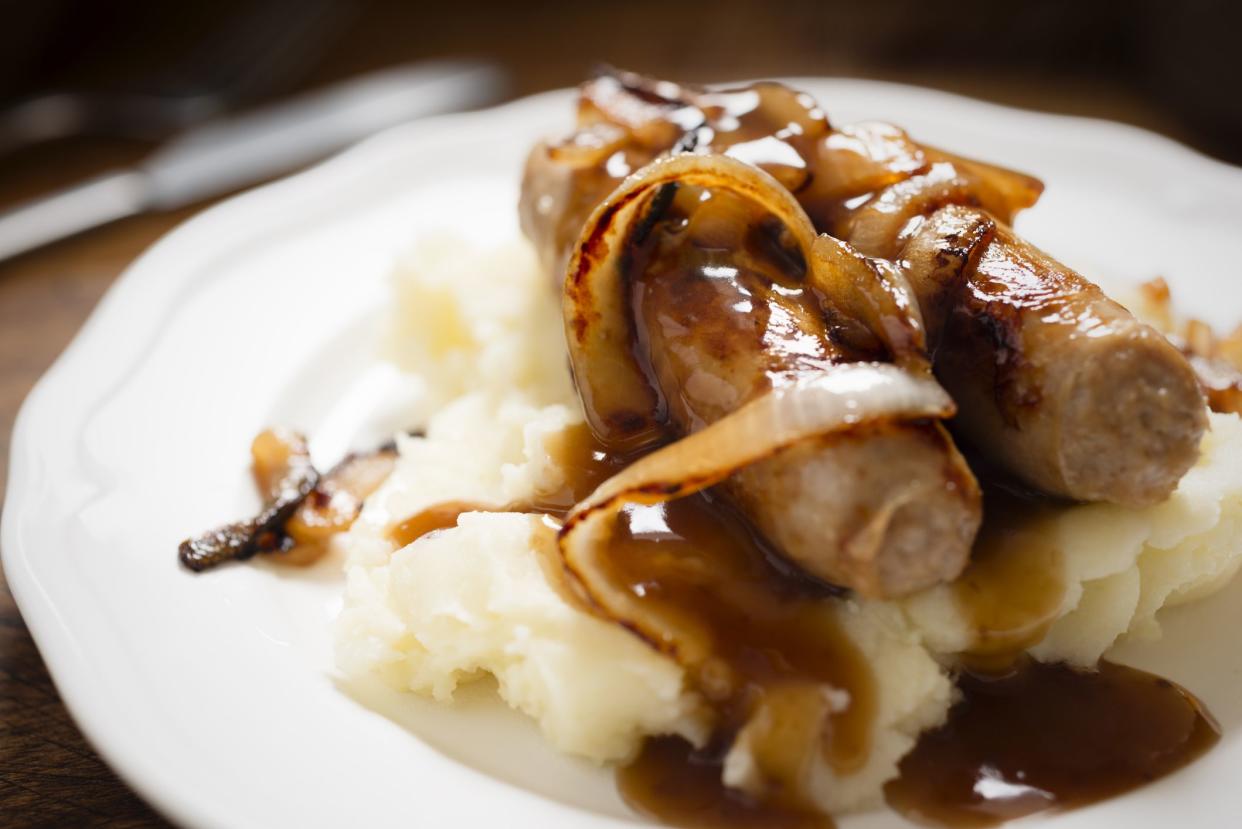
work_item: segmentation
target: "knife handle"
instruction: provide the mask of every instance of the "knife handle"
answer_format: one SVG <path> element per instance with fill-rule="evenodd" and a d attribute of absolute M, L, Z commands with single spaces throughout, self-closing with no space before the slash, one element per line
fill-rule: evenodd
<path fill-rule="evenodd" d="M 496 100 L 503 84 L 502 74 L 493 65 L 468 61 L 432 61 L 370 74 L 249 113 L 214 121 L 173 140 L 140 165 L 150 178 L 152 206 L 160 210 L 178 207 L 303 166 L 385 128 L 423 116 L 478 106 Z"/>
<path fill-rule="evenodd" d="M 143 173 L 135 171 L 120 171 L 105 174 L 0 214 L 0 261 L 57 240 L 115 220 L 140 213 L 146 208 L 147 184 Z"/>
<path fill-rule="evenodd" d="M 153 209 L 173 209 L 281 174 L 322 158 L 384 128 L 424 116 L 479 106 L 494 101 L 503 91 L 504 76 L 494 64 L 447 60 L 426 62 L 373 73 L 279 103 L 191 129 L 144 160 L 136 169 L 111 172 L 0 214 L 0 260 L 109 222 Z"/>

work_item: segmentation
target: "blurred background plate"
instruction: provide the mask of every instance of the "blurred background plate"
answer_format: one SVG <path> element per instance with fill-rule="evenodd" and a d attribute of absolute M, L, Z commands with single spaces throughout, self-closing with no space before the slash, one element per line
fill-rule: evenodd
<path fill-rule="evenodd" d="M 32 393 L 18 418 L 1 542 L 9 582 L 67 703 L 89 738 L 130 783 L 175 821 L 204 826 L 601 826 L 628 819 L 605 772 L 550 753 L 530 725 L 491 702 L 485 689 L 452 708 L 378 690 L 339 688 L 332 669 L 328 626 L 340 600 L 340 577 L 332 562 L 304 571 L 278 570 L 258 562 L 196 577 L 177 567 L 174 547 L 186 534 L 255 508 L 247 467 L 248 441 L 265 424 L 286 423 L 316 436 L 312 448 L 321 463 L 393 426 L 395 377 L 374 362 L 371 339 L 394 257 L 421 235 L 449 230 L 481 245 L 514 237 L 520 161 L 533 139 L 570 123 L 571 94 L 559 91 L 481 113 L 438 118 L 388 131 L 319 167 L 220 204 L 183 225 L 144 254 L 115 285 L 81 334 Z M 1022 112 L 920 89 L 864 81 L 794 80 L 816 95 L 834 119 L 890 118 L 931 143 L 1035 172 L 1049 184 L 1044 200 L 1018 223 L 1021 232 L 1089 273 L 1115 282 L 1165 276 L 1186 309 L 1219 324 L 1234 322 L 1242 301 L 1233 252 L 1242 204 L 1242 173 L 1148 133 L 1115 124 Z M 1222 744 L 1188 770 L 1122 799 L 1053 819 L 1056 826 L 1220 825 L 1220 815 L 1242 814 L 1242 790 L 1231 783 L 1242 760 L 1242 702 L 1235 693 L 1242 663 L 1228 632 L 1242 624 L 1242 601 L 1237 588 L 1199 607 L 1171 613 L 1172 633 L 1160 646 L 1126 651 L 1127 660 L 1161 670 L 1202 696 L 1226 727 Z M 845 827 L 893 827 L 895 816 L 880 812 L 842 822 Z"/>

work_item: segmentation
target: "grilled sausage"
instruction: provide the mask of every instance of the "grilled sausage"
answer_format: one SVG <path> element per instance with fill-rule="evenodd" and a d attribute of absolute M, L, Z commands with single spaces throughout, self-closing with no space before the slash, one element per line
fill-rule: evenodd
<path fill-rule="evenodd" d="M 684 188 L 653 232 L 653 248 L 633 275 L 633 306 L 640 349 L 663 396 L 670 423 L 681 433 L 692 432 L 727 415 L 749 399 L 809 372 L 831 371 L 834 365 L 859 358 L 832 341 L 814 295 L 800 284 L 800 263 L 790 258 L 736 197 Z M 955 577 L 965 565 L 981 518 L 980 494 L 972 475 L 940 423 L 889 423 L 800 445 L 736 473 L 726 484 L 727 494 L 776 547 L 810 574 L 868 596 L 886 597 L 906 594 Z"/>
<path fill-rule="evenodd" d="M 902 258 L 936 340 L 935 372 L 960 407 L 955 429 L 1014 474 L 1045 491 L 1079 500 L 1105 500 L 1138 507 L 1165 499 L 1194 462 L 1207 420 L 1205 402 L 1196 377 L 1181 352 L 1159 333 L 1138 321 L 1097 287 L 975 209 L 953 206 L 937 209 L 903 247 Z M 936 277 L 938 265 L 955 252 L 973 258 L 962 285 L 949 285 Z"/>
<path fill-rule="evenodd" d="M 533 151 L 524 188 L 523 226 L 542 246 L 551 268 L 564 268 L 554 250 L 626 171 L 668 149 L 697 124 L 705 147 L 753 162 L 786 184 L 806 209 L 818 229 L 850 242 L 865 254 L 899 261 L 921 301 L 938 377 L 958 402 L 957 432 L 1026 484 L 1066 498 L 1144 505 L 1165 499 L 1195 460 L 1206 423 L 1205 402 L 1189 362 L 1154 330 L 1140 323 L 1092 283 L 1020 239 L 1008 226 L 1016 212 L 1033 204 L 1043 187 L 1032 178 L 916 144 L 897 128 L 875 123 L 833 128 L 808 97 L 774 83 L 715 94 L 618 73 L 584 85 L 580 111 L 581 132 L 573 139 Z M 951 225 L 969 223 L 977 236 L 959 238 Z M 589 163 L 587 147 L 599 157 Z"/>

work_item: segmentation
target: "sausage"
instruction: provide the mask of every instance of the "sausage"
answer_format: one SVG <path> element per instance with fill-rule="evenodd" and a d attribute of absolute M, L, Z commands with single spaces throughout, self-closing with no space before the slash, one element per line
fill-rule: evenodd
<path fill-rule="evenodd" d="M 1143 324 L 1091 282 L 1017 236 L 1007 222 L 1017 210 L 1030 205 L 1040 191 L 1027 177 L 922 147 L 923 166 L 918 172 L 882 187 L 864 198 L 818 205 L 810 214 L 818 229 L 848 241 L 864 254 L 898 261 L 916 293 L 928 331 L 936 375 L 959 407 L 953 431 L 1022 483 L 1059 497 L 1143 507 L 1165 500 L 1195 461 L 1207 421 L 1205 400 L 1190 363 L 1163 335 Z M 821 163 L 820 188 L 847 188 L 844 182 L 825 181 L 835 168 Z"/>
<path fill-rule="evenodd" d="M 604 196 L 618 174 L 675 145 L 677 135 L 704 123 L 705 148 L 751 161 L 785 183 L 807 210 L 818 230 L 844 239 L 866 254 L 900 262 L 921 303 L 937 376 L 959 405 L 954 431 L 1023 483 L 1064 498 L 1142 506 L 1164 500 L 1195 460 L 1206 423 L 1206 403 L 1189 362 L 1155 330 L 1141 324 L 1088 280 L 1022 240 L 1009 227 L 1016 212 L 1034 204 L 1043 187 L 1033 178 L 917 144 L 897 128 L 879 124 L 833 127 L 808 97 L 774 83 L 718 93 L 665 84 L 621 73 L 587 83 L 580 106 L 579 124 L 609 163 L 569 165 L 554 157 L 579 144 L 573 140 L 532 152 L 523 199 L 524 228 L 549 227 L 548 217 L 531 221 L 536 203 L 549 209 L 560 237 L 581 226 L 583 212 Z M 951 228 L 964 222 L 983 234 L 966 245 Z"/>
<path fill-rule="evenodd" d="M 866 254 L 898 260 L 919 299 L 933 349 L 936 374 L 960 408 L 953 429 L 1002 468 L 1030 486 L 1064 498 L 1142 506 L 1164 501 L 1194 462 L 1206 423 L 1206 403 L 1190 363 L 1165 337 L 1137 320 L 1088 280 L 1021 239 L 995 214 L 1004 211 L 1003 201 L 984 192 L 985 183 L 969 163 L 930 149 L 928 170 L 882 188 L 859 205 L 832 218 L 832 230 Z"/>
<path fill-rule="evenodd" d="M 973 208 L 949 206 L 937 210 L 905 241 L 900 257 L 922 308 L 935 347 L 935 374 L 960 406 L 954 429 L 1011 473 L 1047 492 L 1079 500 L 1103 500 L 1135 506 L 1157 503 L 1167 497 L 1196 459 L 1200 439 L 1207 425 L 1206 404 L 1195 373 L 1181 352 L 1160 333 L 1141 323 L 1089 281 L 1017 237 L 1011 229 Z M 972 258 L 961 285 L 946 284 L 941 264 L 955 255 Z"/>
<path fill-rule="evenodd" d="M 858 358 L 829 338 L 816 298 L 799 284 L 798 263 L 788 259 L 736 197 L 713 192 L 705 202 L 700 191 L 683 187 L 655 231 L 644 266 L 633 270 L 632 303 L 639 349 L 662 396 L 669 421 L 679 433 L 692 432 L 727 415 L 749 399 L 809 372 L 831 371 L 834 365 Z M 803 444 L 737 472 L 725 485 L 728 496 L 782 553 L 812 575 L 872 598 L 906 594 L 956 577 L 966 563 L 981 517 L 980 493 L 969 469 L 939 422 L 903 423 L 880 425 Z"/>

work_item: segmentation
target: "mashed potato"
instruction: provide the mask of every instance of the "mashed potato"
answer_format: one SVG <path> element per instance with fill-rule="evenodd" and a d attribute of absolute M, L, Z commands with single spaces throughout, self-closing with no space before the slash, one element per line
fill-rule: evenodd
<path fill-rule="evenodd" d="M 399 550 L 385 535 L 390 524 L 433 504 L 454 499 L 498 507 L 559 486 L 563 475 L 547 449 L 548 439 L 582 419 L 566 370 L 558 303 L 523 243 L 482 253 L 446 239 L 421 246 L 397 271 L 388 350 L 395 362 L 423 379 L 426 437 L 399 439 L 401 458 L 391 479 L 373 495 L 347 537 L 347 597 L 336 628 L 338 666 L 348 675 L 376 675 L 394 687 L 449 700 L 458 684 L 491 673 L 504 701 L 535 719 L 557 749 L 600 762 L 622 761 L 632 756 L 647 734 L 678 733 L 697 743 L 705 737 L 705 715 L 679 667 L 615 625 L 591 617 L 563 598 L 546 578 L 538 548 L 549 539 L 540 519 L 517 513 L 465 513 L 454 527 L 432 533 Z M 1223 585 L 1242 562 L 1242 469 L 1230 461 L 1242 455 L 1242 424 L 1236 416 L 1213 415 L 1200 462 L 1166 503 L 1141 511 L 1101 504 L 1069 508 L 1048 521 L 1048 531 L 1062 549 L 1065 587 L 1054 625 L 1032 651 L 1037 658 L 1091 665 L 1120 637 L 1159 635 L 1158 609 L 1200 597 Z M 977 637 L 952 588 L 939 587 L 899 602 L 842 601 L 837 608 L 844 628 L 873 664 L 879 701 L 870 762 L 845 779 L 825 768 L 816 769 L 816 797 L 830 811 L 858 809 L 880 802 L 882 785 L 922 731 L 943 721 L 954 696 L 946 664 Z M 726 781 L 744 787 L 753 769 L 742 739 L 724 764 Z"/>
<path fill-rule="evenodd" d="M 1242 456 L 1242 423 L 1236 415 L 1212 414 L 1199 463 L 1187 473 L 1172 496 L 1164 503 L 1140 510 L 1105 503 L 1068 507 L 1040 527 L 1061 553 L 1066 587 L 1055 623 L 1030 653 L 1043 661 L 1065 661 L 1090 668 L 1122 636 L 1154 638 L 1161 632 L 1155 613 L 1161 608 L 1204 596 L 1223 586 L 1242 563 L 1242 472 L 1235 459 Z M 976 635 L 952 588 L 940 585 L 899 603 L 929 648 L 944 655 L 967 650 Z"/>
<path fill-rule="evenodd" d="M 602 762 L 628 758 L 646 733 L 678 733 L 698 742 L 705 734 L 697 700 L 685 691 L 682 670 L 623 630 L 572 608 L 547 582 L 535 551 L 542 520 L 520 513 L 465 513 L 454 528 L 432 533 L 399 551 L 384 533 L 391 521 L 447 499 L 499 506 L 529 494 L 558 474 L 541 442 L 575 419 L 570 409 L 558 404 L 538 407 L 514 400 L 489 400 L 484 392 L 462 396 L 431 419 L 425 439 L 402 438 L 399 468 L 370 499 L 348 538 L 346 606 L 337 624 L 339 665 L 348 674 L 374 673 L 393 686 L 449 700 L 458 684 L 490 672 L 506 702 L 536 719 L 556 748 Z"/>

